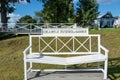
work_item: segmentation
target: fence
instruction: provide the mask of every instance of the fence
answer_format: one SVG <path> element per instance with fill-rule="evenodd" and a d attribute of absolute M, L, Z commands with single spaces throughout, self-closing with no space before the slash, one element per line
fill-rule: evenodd
<path fill-rule="evenodd" d="M 0 26 L 0 32 L 5 32 L 15 34 L 41 34 L 41 29 L 44 28 L 75 28 L 76 26 L 76 24 L 70 23 L 43 23 L 39 24 L 33 23 L 15 23 L 17 24 L 13 23 L 7 23 L 6 26 L 2 25 L 2 23 L 0 24 L 1 28 Z"/>

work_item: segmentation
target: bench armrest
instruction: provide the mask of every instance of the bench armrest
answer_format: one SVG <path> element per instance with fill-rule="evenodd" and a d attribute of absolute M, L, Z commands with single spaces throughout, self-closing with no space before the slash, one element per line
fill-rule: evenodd
<path fill-rule="evenodd" d="M 100 48 L 105 51 L 105 56 L 108 57 L 108 52 L 110 51 L 103 46 L 101 45 L 100 44 Z"/>
<path fill-rule="evenodd" d="M 29 45 L 23 52 L 24 56 L 25 59 L 26 57 L 27 51 L 33 46 Z"/>
<path fill-rule="evenodd" d="M 105 52 L 109 52 L 110 51 L 103 46 L 101 45 L 100 44 L 100 48 L 104 50 Z"/>

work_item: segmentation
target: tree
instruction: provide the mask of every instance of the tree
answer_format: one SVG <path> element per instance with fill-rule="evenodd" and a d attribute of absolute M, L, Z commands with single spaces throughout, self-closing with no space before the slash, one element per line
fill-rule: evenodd
<path fill-rule="evenodd" d="M 28 15 L 24 16 L 19 19 L 19 21 L 15 24 L 20 27 L 21 25 L 21 27 L 25 27 L 29 29 L 32 29 L 36 27 L 34 25 L 37 21 L 35 19 Z M 28 24 L 29 23 L 31 24 Z M 34 24 L 33 25 L 33 23 L 34 23 Z"/>
<path fill-rule="evenodd" d="M 96 0 L 79 0 L 79 2 L 77 10 L 76 18 L 76 22 L 83 27 L 90 26 L 91 26 L 91 25 L 97 17 L 99 13 L 98 10 L 98 5 Z"/>
<path fill-rule="evenodd" d="M 11 3 L 15 4 L 13 3 L 19 2 L 19 0 L 0 0 L 0 6 L 1 18 L 2 26 L 6 31 L 7 27 L 7 24 L 9 17 L 7 17 L 7 13 L 12 13 L 15 9 L 11 4 Z M 27 0 L 25 1 L 29 2 L 31 1 Z"/>
<path fill-rule="evenodd" d="M 37 21 L 37 23 L 44 23 L 44 21 L 43 16 L 44 16 L 42 12 L 40 10 L 39 12 L 35 12 L 36 17 L 35 18 Z"/>
<path fill-rule="evenodd" d="M 46 22 L 46 21 L 50 23 L 62 23 L 69 22 L 69 19 L 72 19 L 74 11 L 73 6 L 72 0 L 46 0 L 45 4 L 44 2 L 44 7 L 42 11 L 38 12 L 36 12 L 36 16 L 39 17 L 40 21 L 42 21 Z"/>
<path fill-rule="evenodd" d="M 29 15 L 25 15 L 27 16 L 24 16 L 19 19 L 19 23 L 36 23 L 37 21 L 30 16 Z"/>

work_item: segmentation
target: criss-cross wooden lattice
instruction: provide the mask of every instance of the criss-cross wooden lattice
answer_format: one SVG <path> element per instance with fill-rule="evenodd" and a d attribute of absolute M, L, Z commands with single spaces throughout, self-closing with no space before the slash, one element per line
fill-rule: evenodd
<path fill-rule="evenodd" d="M 94 39 L 92 42 L 92 38 L 96 37 L 98 36 L 91 36 L 79 37 L 75 36 L 61 37 L 62 36 L 58 37 L 60 36 L 56 37 L 45 37 L 41 36 L 43 37 L 39 37 L 38 43 L 39 41 L 38 45 L 39 43 L 39 52 L 49 52 L 47 53 L 52 52 L 60 53 L 61 51 L 61 53 L 64 52 L 70 52 L 74 53 L 85 52 L 91 52 L 92 50 L 92 45 L 95 41 Z M 98 38 L 96 41 L 98 42 Z M 97 50 L 98 52 L 98 47 Z"/>

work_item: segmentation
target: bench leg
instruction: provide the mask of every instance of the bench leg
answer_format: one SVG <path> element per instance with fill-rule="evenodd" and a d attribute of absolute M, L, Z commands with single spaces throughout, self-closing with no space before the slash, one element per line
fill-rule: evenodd
<path fill-rule="evenodd" d="M 24 62 L 24 80 L 27 80 L 27 64 L 25 59 Z"/>
<path fill-rule="evenodd" d="M 32 62 L 30 62 L 30 68 L 32 68 Z"/>
<path fill-rule="evenodd" d="M 67 65 L 64 65 L 64 69 L 67 70 Z"/>
<path fill-rule="evenodd" d="M 108 60 L 106 58 L 104 65 L 104 79 L 107 80 L 107 70 L 108 64 Z"/>
<path fill-rule="evenodd" d="M 98 64 L 98 69 L 101 68 L 100 63 L 99 61 Z"/>

